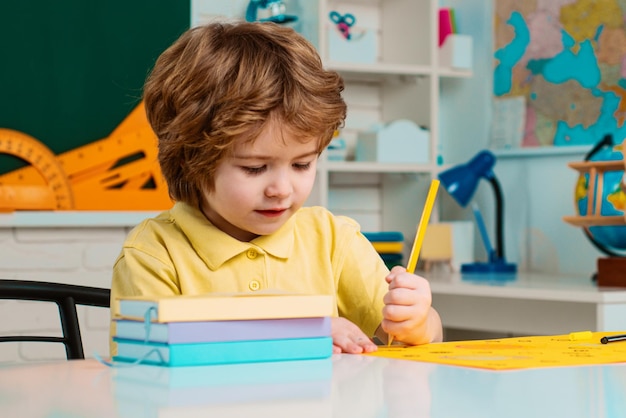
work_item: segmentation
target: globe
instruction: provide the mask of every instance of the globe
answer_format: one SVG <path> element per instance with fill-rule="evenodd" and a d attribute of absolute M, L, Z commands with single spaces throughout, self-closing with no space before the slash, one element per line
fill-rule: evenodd
<path fill-rule="evenodd" d="M 623 220 L 626 207 L 626 191 L 626 180 L 623 168 L 619 171 L 607 171 L 598 173 L 598 177 L 602 176 L 603 183 L 601 196 L 594 196 L 594 200 L 600 199 L 600 216 L 621 216 Z M 587 230 L 587 236 L 598 249 L 610 256 L 626 256 L 626 225 L 605 225 L 601 226 L 590 226 Z M 611 141 L 603 146 L 595 148 L 588 157 L 587 161 L 603 161 L 624 160 L 622 145 L 613 145 Z M 582 173 L 578 179 L 575 191 L 575 203 L 578 214 L 584 217 L 587 213 L 588 199 L 587 193 L 589 186 L 589 173 Z M 595 201 L 591 203 L 595 205 L 599 202 Z"/>

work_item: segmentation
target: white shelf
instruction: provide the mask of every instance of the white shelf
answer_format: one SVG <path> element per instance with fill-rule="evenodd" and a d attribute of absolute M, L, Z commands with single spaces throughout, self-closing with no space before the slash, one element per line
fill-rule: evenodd
<path fill-rule="evenodd" d="M 449 78 L 469 78 L 473 76 L 473 72 L 470 70 L 463 70 L 452 68 L 444 68 L 442 67 L 437 69 L 437 72 L 440 77 Z"/>
<path fill-rule="evenodd" d="M 320 164 L 321 168 L 326 170 L 329 172 L 352 172 L 363 173 L 365 172 L 374 173 L 431 173 L 435 167 L 430 164 L 407 164 L 387 163 L 352 161 L 328 161 Z"/>
<path fill-rule="evenodd" d="M 458 273 L 429 273 L 428 277 L 433 294 L 474 297 L 479 296 L 541 301 L 596 303 L 626 303 L 626 288 L 600 288 L 587 276 L 569 276 L 522 272 L 518 272 L 514 277 L 475 274 L 464 276 Z"/>
<path fill-rule="evenodd" d="M 24 227 L 41 228 L 70 227 L 133 227 L 143 220 L 147 218 L 156 216 L 160 211 L 151 212 L 147 211 L 16 211 L 14 212 L 0 214 L 0 228 Z"/>
<path fill-rule="evenodd" d="M 352 79 L 368 77 L 374 79 L 379 78 L 383 78 L 391 76 L 407 76 L 411 77 L 430 76 L 434 73 L 432 67 L 419 65 L 386 64 L 387 63 L 363 64 L 342 63 L 330 62 L 326 62 L 326 68 L 340 72 L 344 77 Z"/>
<path fill-rule="evenodd" d="M 584 146 L 541 146 L 529 148 L 501 149 L 491 151 L 499 158 L 511 158 L 534 157 L 564 156 L 585 154 L 591 150 L 592 145 L 588 145 Z"/>

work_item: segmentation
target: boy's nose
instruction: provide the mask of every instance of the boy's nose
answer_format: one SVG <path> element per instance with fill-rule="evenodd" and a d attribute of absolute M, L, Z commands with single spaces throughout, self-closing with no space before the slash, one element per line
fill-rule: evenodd
<path fill-rule="evenodd" d="M 266 195 L 269 197 L 278 197 L 282 198 L 290 195 L 292 191 L 292 185 L 289 176 L 283 173 L 277 173 L 277 175 L 273 176 L 271 183 L 267 186 L 266 191 Z"/>

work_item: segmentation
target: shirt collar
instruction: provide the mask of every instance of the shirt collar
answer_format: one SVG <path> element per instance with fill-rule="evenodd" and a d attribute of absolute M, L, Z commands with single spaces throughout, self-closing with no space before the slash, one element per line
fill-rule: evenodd
<path fill-rule="evenodd" d="M 278 231 L 270 235 L 260 236 L 249 242 L 242 242 L 221 231 L 210 222 L 200 210 L 182 202 L 177 202 L 170 211 L 174 223 L 180 227 L 199 256 L 214 271 L 227 261 L 250 248 L 259 248 L 277 258 L 286 259 L 291 255 L 294 243 L 295 221 L 292 216 Z"/>

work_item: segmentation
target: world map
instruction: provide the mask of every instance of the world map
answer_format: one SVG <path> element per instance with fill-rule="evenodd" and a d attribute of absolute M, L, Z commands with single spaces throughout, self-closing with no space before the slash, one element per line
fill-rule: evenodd
<path fill-rule="evenodd" d="M 495 99 L 523 98 L 523 132 L 520 147 L 593 145 L 609 133 L 616 143 L 621 143 L 626 136 L 626 0 L 495 0 L 494 41 L 494 95 Z"/>

